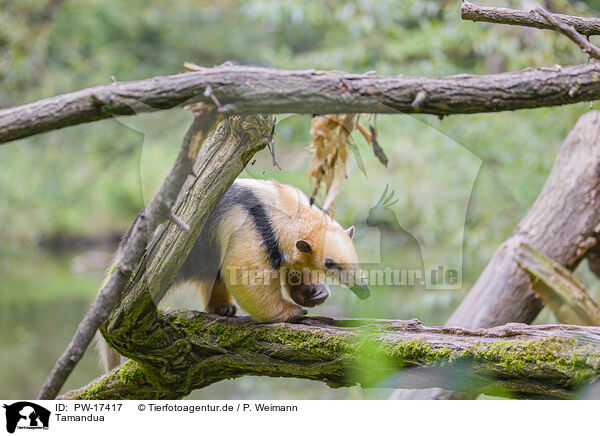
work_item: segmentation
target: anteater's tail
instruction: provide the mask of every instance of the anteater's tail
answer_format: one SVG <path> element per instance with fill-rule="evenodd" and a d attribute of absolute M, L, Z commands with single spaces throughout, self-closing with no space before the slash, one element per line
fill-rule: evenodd
<path fill-rule="evenodd" d="M 100 358 L 100 363 L 105 373 L 120 365 L 121 361 L 121 355 L 117 351 L 110 347 L 99 332 L 97 332 L 96 337 L 96 343 Z"/>

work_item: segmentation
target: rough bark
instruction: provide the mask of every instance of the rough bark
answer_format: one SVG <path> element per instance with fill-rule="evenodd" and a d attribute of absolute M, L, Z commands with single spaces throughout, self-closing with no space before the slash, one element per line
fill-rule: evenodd
<path fill-rule="evenodd" d="M 535 326 L 512 324 L 487 330 L 471 330 L 442 327 L 426 327 L 416 320 L 406 321 L 306 318 L 297 324 L 261 324 L 246 317 L 230 318 L 190 311 L 169 309 L 158 316 L 165 332 L 160 341 L 155 338 L 153 348 L 161 347 L 161 359 L 143 357 L 148 351 L 147 347 L 138 348 L 139 358 L 128 362 L 80 389 L 66 393 L 62 399 L 180 399 L 192 391 L 222 380 L 249 375 L 302 378 L 321 381 L 332 387 L 359 385 L 365 387 L 430 387 L 435 386 L 509 396 L 571 398 L 579 388 L 600 376 L 600 327 L 585 327 L 557 325 Z"/>
<path fill-rule="evenodd" d="M 159 315 L 156 305 L 171 285 L 176 274 L 185 260 L 208 218 L 227 190 L 255 153 L 263 148 L 271 141 L 274 128 L 274 117 L 258 115 L 228 117 L 219 125 L 203 146 L 194 165 L 194 171 L 198 177 L 187 181 L 174 212 L 190 225 L 190 232 L 181 232 L 173 222 L 167 222 L 157 229 L 122 299 L 100 330 L 108 343 L 123 355 L 152 363 L 157 367 L 170 360 L 169 354 L 186 344 L 180 342 L 172 343 L 170 333 L 172 326 Z"/>
<path fill-rule="evenodd" d="M 550 308 L 561 323 L 569 324 L 600 326 L 600 306 L 589 293 L 583 284 L 568 270 L 563 266 L 524 244 L 517 249 L 517 263 L 530 277 L 532 289 L 541 298 L 544 305 Z"/>
<path fill-rule="evenodd" d="M 477 22 L 485 22 L 532 27 L 540 29 L 546 29 L 555 30 L 554 25 L 550 23 L 534 11 L 527 11 L 507 8 L 487 7 L 477 5 L 463 0 L 461 6 L 461 15 L 462 19 Z M 553 13 L 552 16 L 561 23 L 574 27 L 577 32 L 587 36 L 596 35 L 600 35 L 600 18 L 586 18 Z"/>
<path fill-rule="evenodd" d="M 130 230 L 127 242 L 120 250 L 120 255 L 117 263 L 112 269 L 100 290 L 97 297 L 78 327 L 73 338 L 47 377 L 38 395 L 38 399 L 54 399 L 62 386 L 87 349 L 100 325 L 106 320 L 110 312 L 117 303 L 133 272 L 140 262 L 150 236 L 160 223 L 170 218 L 179 221 L 171 210 L 185 181 L 192 174 L 192 166 L 202 144 L 216 119 L 215 110 L 195 112 L 194 120 L 185 137 L 180 151 L 173 165 L 155 196 L 135 220 Z"/>
<path fill-rule="evenodd" d="M 0 110 L 0 144 L 9 141 L 64 127 L 103 119 L 116 115 L 130 115 L 151 110 L 161 110 L 192 102 L 215 103 L 222 114 L 263 113 L 305 113 L 312 114 L 335 113 L 418 113 L 442 115 L 491 112 L 567 104 L 598 99 L 600 95 L 600 64 L 545 68 L 477 76 L 463 74 L 444 77 L 377 76 L 372 74 L 345 74 L 316 70 L 290 71 L 256 67 L 231 66 L 210 68 L 202 70 L 129 82 L 117 82 L 45 99 L 25 105 Z"/>

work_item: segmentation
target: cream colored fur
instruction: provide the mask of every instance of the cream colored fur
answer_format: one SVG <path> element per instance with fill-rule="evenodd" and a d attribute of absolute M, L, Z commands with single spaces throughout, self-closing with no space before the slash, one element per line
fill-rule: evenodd
<path fill-rule="evenodd" d="M 284 298 L 282 294 L 282 278 L 287 271 L 306 269 L 320 271 L 339 280 L 339 271 L 331 271 L 324 267 L 325 260 L 329 258 L 362 276 L 353 244 L 347 232 L 335 221 L 316 207 L 310 205 L 308 198 L 298 188 L 276 182 L 250 179 L 238 179 L 236 183 L 249 187 L 264 205 L 271 219 L 285 262 L 277 272 L 273 270 L 252 219 L 244 208 L 237 206 L 225 213 L 220 219 L 216 228 L 218 241 L 221 248 L 221 276 L 215 281 L 196 281 L 192 283 L 203 301 L 207 312 L 219 313 L 224 307 L 231 306 L 236 301 L 242 309 L 258 320 L 269 322 L 293 321 L 307 312 L 299 306 Z M 120 363 L 120 356 L 106 345 L 101 336 L 98 342 L 105 368 L 112 368 Z M 265 271 L 267 279 L 257 285 L 244 282 L 243 271 Z M 302 253 L 295 247 L 298 240 L 306 241 L 312 249 L 311 253 Z"/>
<path fill-rule="evenodd" d="M 357 256 L 350 237 L 340 225 L 314 206 L 310 205 L 308 198 L 297 188 L 274 181 L 268 181 L 248 179 L 238 179 L 238 183 L 250 188 L 266 207 L 274 227 L 285 261 L 279 271 L 273 271 L 259 237 L 247 212 L 241 207 L 235 207 L 222 217 L 217 227 L 218 239 L 222 248 L 221 259 L 222 278 L 225 288 L 225 293 L 230 293 L 241 307 L 256 319 L 263 321 L 292 321 L 306 312 L 299 306 L 283 298 L 281 291 L 282 273 L 286 270 L 318 270 L 337 278 L 340 274 L 327 270 L 324 266 L 325 259 L 330 258 L 340 265 L 346 265 L 354 269 L 358 268 Z M 251 270 L 271 272 L 269 279 L 262 283 L 255 285 L 244 283 L 242 272 Z M 296 247 L 297 240 L 306 240 L 312 248 L 312 253 L 302 253 Z M 207 292 L 208 286 L 199 286 L 199 291 Z"/>

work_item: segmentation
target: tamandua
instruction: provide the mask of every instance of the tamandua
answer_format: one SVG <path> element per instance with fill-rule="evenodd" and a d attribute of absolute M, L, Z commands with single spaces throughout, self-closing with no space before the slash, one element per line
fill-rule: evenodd
<path fill-rule="evenodd" d="M 305 194 L 298 188 L 271 180 L 237 179 L 209 218 L 175 279 L 174 285 L 185 283 L 193 285 L 203 299 L 206 312 L 232 317 L 236 312 L 235 302 L 257 320 L 267 322 L 288 322 L 296 320 L 306 314 L 306 310 L 284 298 L 281 291 L 282 284 L 295 302 L 306 307 L 312 307 L 323 302 L 329 295 L 329 290 L 323 282 L 323 275 L 306 277 L 306 272 L 324 273 L 350 289 L 361 299 L 366 299 L 370 294 L 367 282 L 358 262 L 356 251 L 352 241 L 354 227 L 345 230 L 334 220 L 309 202 Z M 104 359 L 108 370 L 120 362 L 113 357 Z"/>

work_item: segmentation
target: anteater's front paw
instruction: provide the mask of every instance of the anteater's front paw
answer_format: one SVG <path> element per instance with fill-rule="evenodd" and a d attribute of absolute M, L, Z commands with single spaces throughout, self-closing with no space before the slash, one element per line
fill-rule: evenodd
<path fill-rule="evenodd" d="M 303 316 L 307 314 L 307 311 L 303 309 L 299 306 L 291 303 L 285 307 L 282 311 L 280 315 L 270 321 L 273 322 L 286 322 L 291 323 L 296 322 L 302 318 Z"/>
<path fill-rule="evenodd" d="M 222 316 L 226 316 L 230 317 L 235 316 L 235 315 L 237 311 L 237 307 L 233 304 L 224 304 L 226 305 L 221 305 L 214 308 L 207 309 L 207 312 L 210 313 L 216 314 Z"/>

